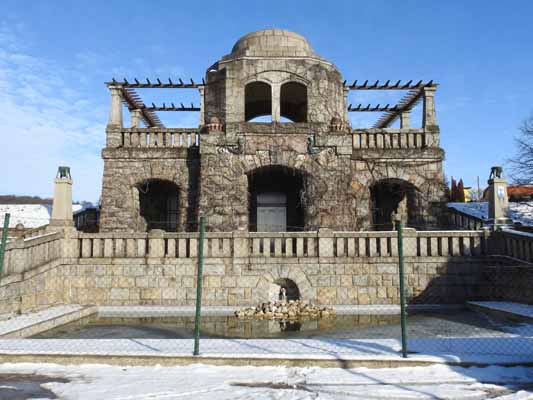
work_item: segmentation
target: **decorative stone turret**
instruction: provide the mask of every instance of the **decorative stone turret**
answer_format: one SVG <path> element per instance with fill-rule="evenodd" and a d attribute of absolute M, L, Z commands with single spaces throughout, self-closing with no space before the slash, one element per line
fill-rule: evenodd
<path fill-rule="evenodd" d="M 57 176 L 56 174 L 52 215 L 50 222 L 50 226 L 58 227 L 70 227 L 74 226 L 73 222 L 72 199 L 72 179 L 70 173 L 70 168 L 65 166 L 59 166 Z"/>
<path fill-rule="evenodd" d="M 507 182 L 502 174 L 503 170 L 502 167 L 496 166 L 491 168 L 491 173 L 488 181 L 489 189 L 488 187 L 489 203 L 489 222 L 495 226 L 508 225 L 512 223 L 512 221 L 509 217 L 509 209 L 507 191 Z"/>
<path fill-rule="evenodd" d="M 218 132 L 223 132 L 223 124 L 221 121 L 218 117 L 211 117 L 209 122 L 206 126 L 206 130 L 211 133 Z"/>

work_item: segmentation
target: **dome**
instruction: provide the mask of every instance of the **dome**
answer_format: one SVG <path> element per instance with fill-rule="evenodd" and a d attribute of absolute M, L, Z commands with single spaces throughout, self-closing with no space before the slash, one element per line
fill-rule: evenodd
<path fill-rule="evenodd" d="M 309 56 L 316 56 L 311 46 L 305 37 L 298 34 L 286 30 L 276 29 L 266 29 L 247 34 L 238 40 L 232 49 L 231 56 L 256 56 L 273 57 L 277 56 L 290 57 L 298 56 L 302 57 Z"/>

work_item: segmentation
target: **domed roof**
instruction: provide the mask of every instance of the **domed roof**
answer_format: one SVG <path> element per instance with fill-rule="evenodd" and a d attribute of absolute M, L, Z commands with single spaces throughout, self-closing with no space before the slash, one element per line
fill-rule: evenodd
<path fill-rule="evenodd" d="M 231 56 L 262 56 L 266 57 L 277 56 L 290 57 L 298 56 L 302 57 L 309 56 L 316 56 L 311 46 L 305 37 L 289 31 L 280 29 L 266 29 L 247 34 L 238 40 L 232 49 Z"/>

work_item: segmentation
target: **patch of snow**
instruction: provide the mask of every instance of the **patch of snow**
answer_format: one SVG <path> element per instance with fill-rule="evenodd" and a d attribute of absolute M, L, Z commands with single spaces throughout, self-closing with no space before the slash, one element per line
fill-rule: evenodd
<path fill-rule="evenodd" d="M 22 224 L 26 228 L 36 228 L 48 224 L 50 220 L 52 212 L 52 205 L 48 204 L 0 204 L 0 226 L 3 226 L 5 213 L 10 213 L 10 219 L 9 228 L 15 228 L 17 224 Z M 86 204 L 72 204 L 74 214 L 81 211 L 91 206 Z"/>
<path fill-rule="evenodd" d="M 509 207 L 510 217 L 513 221 L 529 226 L 533 226 L 533 201 L 528 202 L 522 202 L 520 203 L 510 202 Z M 475 202 L 465 203 L 449 202 L 447 206 L 479 219 L 488 220 L 488 202 Z"/>
<path fill-rule="evenodd" d="M 195 400 L 258 399 L 296 400 L 301 399 L 436 399 L 481 399 L 497 397 L 501 400 L 526 399 L 533 394 L 527 386 L 533 380 L 533 367 L 505 367 L 491 366 L 484 368 L 472 367 L 468 368 L 442 365 L 419 367 L 382 368 L 378 369 L 360 368 L 345 369 L 331 368 L 253 367 L 217 366 L 197 364 L 185 366 L 163 367 L 112 366 L 91 364 L 61 366 L 63 365 L 30 363 L 16 364 L 5 363 L 0 366 L 0 374 L 37 374 L 68 379 L 69 382 L 50 382 L 42 385 L 60 398 L 87 400 L 137 400 L 144 399 L 161 400 L 194 398 Z"/>

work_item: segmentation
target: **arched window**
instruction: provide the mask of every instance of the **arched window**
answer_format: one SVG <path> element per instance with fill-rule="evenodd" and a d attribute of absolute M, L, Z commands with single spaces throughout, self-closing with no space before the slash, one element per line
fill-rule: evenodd
<path fill-rule="evenodd" d="M 257 82 L 252 82 L 246 85 L 245 90 L 245 120 L 250 121 L 258 117 L 269 117 L 267 118 L 262 118 L 261 121 L 268 122 L 272 121 L 272 95 L 271 86 L 265 82 L 255 81 Z"/>
<path fill-rule="evenodd" d="M 178 225 L 179 189 L 175 183 L 169 181 L 154 179 L 149 179 L 136 186 L 139 192 L 139 206 L 140 216 L 144 218 L 147 231 L 154 229 L 160 229 L 171 232 L 177 231 Z"/>
<path fill-rule="evenodd" d="M 280 97 L 280 113 L 281 117 L 284 117 L 293 122 L 307 122 L 307 87 L 301 83 L 295 82 L 287 82 L 281 86 Z"/>

